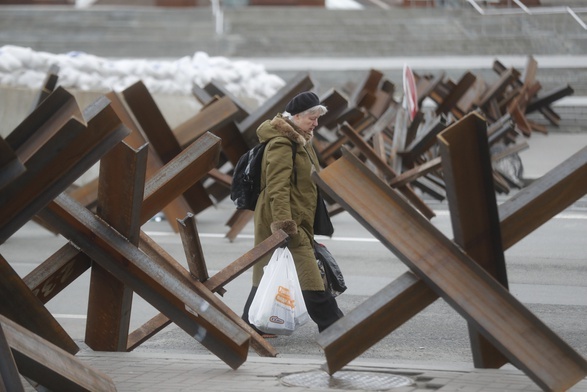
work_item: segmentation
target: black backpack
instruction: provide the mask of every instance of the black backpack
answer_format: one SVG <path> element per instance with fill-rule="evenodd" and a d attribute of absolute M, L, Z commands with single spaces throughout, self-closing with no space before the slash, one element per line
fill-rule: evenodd
<path fill-rule="evenodd" d="M 234 169 L 231 187 L 231 199 L 234 203 L 237 209 L 245 209 L 254 211 L 261 189 L 261 179 L 262 161 L 266 143 L 261 143 L 252 148 L 240 157 Z M 297 150 L 297 142 L 292 143 L 292 159 L 294 163 L 294 182 L 297 182 L 297 175 L 295 167 L 295 157 Z"/>

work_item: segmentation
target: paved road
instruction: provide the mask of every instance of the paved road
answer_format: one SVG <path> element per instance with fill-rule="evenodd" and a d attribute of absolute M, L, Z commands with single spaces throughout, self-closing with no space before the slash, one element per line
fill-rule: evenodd
<path fill-rule="evenodd" d="M 512 293 L 523 303 L 581 354 L 587 357 L 587 247 L 584 242 L 587 229 L 587 200 L 583 199 L 550 221 L 506 252 L 506 258 Z M 442 361 L 446 363 L 471 363 L 466 322 L 442 300 L 438 301 L 361 356 L 365 358 L 407 361 Z M 339 297 L 340 307 L 347 313 L 405 271 L 406 267 L 387 249 L 378 242 L 349 215 L 344 213 L 333 218 L 336 230 L 334 238 L 323 240 L 337 258 L 347 281 L 348 291 Z M 252 225 L 247 226 L 241 235 L 232 243 L 224 238 L 227 228 L 224 224 L 234 210 L 228 200 L 198 215 L 198 227 L 208 268 L 215 272 L 252 248 Z M 65 241 L 30 222 L 0 247 L 0 252 L 12 265 L 23 276 L 60 247 Z M 89 273 L 86 273 L 65 291 L 46 305 L 73 338 L 83 344 Z M 311 321 L 290 337 L 281 337 L 271 341 L 283 357 L 320 357 L 324 354 L 316 343 L 317 329 Z M 140 352 L 204 353 L 205 349 L 176 326 L 170 326 L 139 348 Z M 151 221 L 143 229 L 184 266 L 185 258 L 179 236 L 171 232 L 168 223 Z M 246 273 L 228 285 L 224 301 L 239 314 L 250 285 L 250 273 Z M 449 214 L 445 203 L 430 201 L 437 215 L 432 221 L 441 231 L 452 239 Z M 137 327 L 157 313 L 139 297 L 134 298 L 132 328 Z"/>

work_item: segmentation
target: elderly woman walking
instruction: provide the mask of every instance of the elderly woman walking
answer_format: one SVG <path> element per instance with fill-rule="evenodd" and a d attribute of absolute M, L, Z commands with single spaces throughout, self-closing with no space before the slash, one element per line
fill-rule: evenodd
<path fill-rule="evenodd" d="M 266 143 L 262 166 L 261 181 L 261 191 L 254 213 L 255 245 L 259 244 L 277 230 L 282 229 L 290 236 L 288 247 L 293 256 L 302 292 L 308 313 L 321 332 L 343 316 L 334 297 L 325 288 L 314 254 L 314 219 L 317 203 L 317 188 L 311 177 L 312 172 L 319 169 L 318 159 L 312 145 L 313 132 L 318 123 L 318 119 L 327 112 L 327 108 L 321 104 L 317 95 L 312 92 L 304 92 L 295 96 L 286 106 L 284 112 L 262 123 L 257 130 L 257 135 L 261 143 Z M 253 286 L 245 305 L 243 319 L 248 322 L 249 309 L 263 274 L 263 269 L 269 261 L 269 256 L 253 265 Z"/>

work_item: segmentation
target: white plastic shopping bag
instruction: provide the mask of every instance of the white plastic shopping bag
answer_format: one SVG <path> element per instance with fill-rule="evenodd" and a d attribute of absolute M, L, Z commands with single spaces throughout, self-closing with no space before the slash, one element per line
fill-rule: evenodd
<path fill-rule="evenodd" d="M 249 322 L 265 333 L 284 335 L 291 335 L 296 328 L 306 323 L 309 318 L 303 298 L 292 255 L 287 247 L 276 249 L 264 271 L 263 276 L 249 310 Z"/>

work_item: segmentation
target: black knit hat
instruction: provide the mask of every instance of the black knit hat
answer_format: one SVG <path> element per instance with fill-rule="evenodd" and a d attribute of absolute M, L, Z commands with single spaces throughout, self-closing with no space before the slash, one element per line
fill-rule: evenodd
<path fill-rule="evenodd" d="M 292 115 L 292 116 L 305 111 L 320 104 L 319 97 L 315 93 L 311 92 L 304 92 L 297 95 L 286 105 L 285 110 Z"/>

